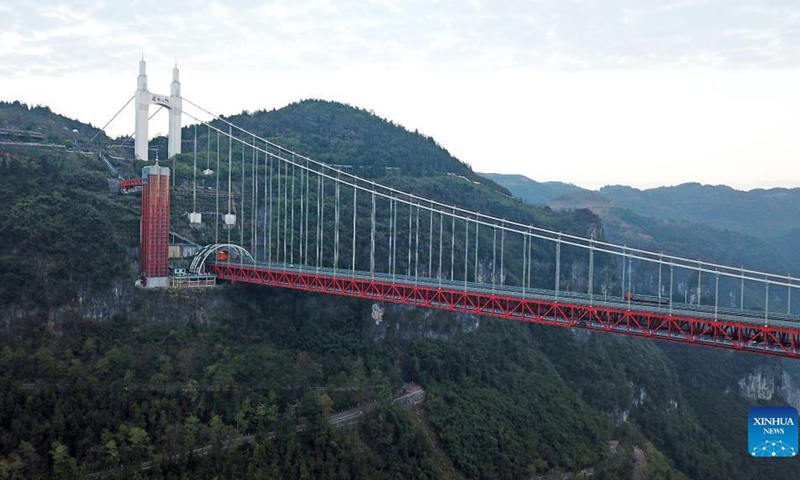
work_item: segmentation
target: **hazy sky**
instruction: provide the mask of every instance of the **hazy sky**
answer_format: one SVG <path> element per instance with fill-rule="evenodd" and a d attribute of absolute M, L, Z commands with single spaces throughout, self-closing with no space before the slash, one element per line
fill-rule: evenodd
<path fill-rule="evenodd" d="M 168 94 L 172 63 L 180 64 L 183 96 L 219 114 L 280 107 L 304 98 L 321 98 L 349 103 L 431 136 L 474 170 L 524 174 L 538 181 L 559 180 L 593 188 L 608 184 L 629 184 L 640 188 L 694 181 L 738 187 L 800 186 L 800 8 L 799 0 L 661 0 L 399 1 L 385 0 L 218 2 L 5 0 L 0 6 L 0 99 L 48 105 L 58 112 L 101 127 L 135 91 L 138 62 L 143 51 L 147 61 L 150 91 Z M 134 113 L 131 107 L 107 129 L 111 135 L 132 134 Z M 151 120 L 151 134 L 167 132 L 166 113 Z"/>

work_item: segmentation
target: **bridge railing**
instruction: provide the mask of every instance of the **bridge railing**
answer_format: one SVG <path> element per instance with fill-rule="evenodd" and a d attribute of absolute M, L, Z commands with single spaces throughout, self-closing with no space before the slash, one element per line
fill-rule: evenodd
<path fill-rule="evenodd" d="M 378 275 L 414 277 L 414 281 L 459 283 L 466 288 L 519 288 L 522 293 L 549 290 L 555 298 L 585 294 L 591 301 L 630 294 L 631 301 L 647 309 L 645 297 L 663 298 L 656 308 L 673 309 L 673 305 L 692 305 L 696 311 L 707 311 L 717 316 L 735 311 L 742 315 L 790 321 L 798 310 L 791 299 L 800 297 L 800 282 L 790 275 L 782 275 L 639 249 L 507 219 L 406 192 L 302 155 L 239 127 L 184 99 L 216 120 L 206 123 L 187 113 L 226 142 L 217 142 L 217 181 L 220 175 L 220 156 L 227 157 L 227 201 L 223 200 L 224 216 L 220 212 L 220 187 L 215 190 L 217 197 L 217 230 L 221 219 L 233 217 L 243 247 L 249 246 L 256 260 L 272 265 L 300 265 L 304 268 L 331 268 L 337 274 L 361 272 Z M 234 160 L 241 165 L 239 217 L 232 213 L 232 175 Z M 250 225 L 246 226 L 246 209 L 250 209 Z"/>

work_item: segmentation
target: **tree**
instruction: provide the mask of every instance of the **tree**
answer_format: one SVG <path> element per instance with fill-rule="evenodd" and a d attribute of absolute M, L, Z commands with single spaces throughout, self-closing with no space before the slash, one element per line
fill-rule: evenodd
<path fill-rule="evenodd" d="M 213 414 L 208 424 L 209 428 L 209 433 L 213 449 L 217 452 L 221 451 L 225 440 L 228 436 L 228 427 L 222 420 L 218 414 Z"/>
<path fill-rule="evenodd" d="M 76 460 L 70 456 L 67 446 L 57 440 L 51 444 L 50 452 L 53 462 L 53 473 L 55 478 L 60 479 L 73 479 L 82 476 L 82 472 L 78 467 Z"/>
<path fill-rule="evenodd" d="M 148 458 L 152 450 L 151 441 L 147 431 L 138 427 L 131 427 L 128 432 L 128 440 L 133 457 L 137 462 Z"/>
<path fill-rule="evenodd" d="M 185 450 L 191 450 L 195 445 L 197 441 L 197 436 L 199 431 L 200 423 L 198 418 L 194 415 L 189 415 L 184 424 L 184 435 L 183 442 Z"/>

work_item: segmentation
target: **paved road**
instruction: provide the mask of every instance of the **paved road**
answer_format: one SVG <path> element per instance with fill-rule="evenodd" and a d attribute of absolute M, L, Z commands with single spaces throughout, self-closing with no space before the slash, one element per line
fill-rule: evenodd
<path fill-rule="evenodd" d="M 367 413 L 388 404 L 411 407 L 425 401 L 425 391 L 418 385 L 414 383 L 409 383 L 399 390 L 390 401 L 375 401 L 349 409 L 331 416 L 329 422 L 337 428 L 341 428 L 352 425 L 363 419 Z M 163 459 L 140 463 L 140 470 L 147 471 L 164 462 L 175 462 L 190 456 L 198 457 L 208 455 L 214 451 L 213 445 L 207 445 Z M 221 443 L 224 450 L 251 443 L 255 440 L 255 435 L 247 435 L 225 440 Z M 97 479 L 116 472 L 126 472 L 125 466 L 120 466 L 119 470 L 108 470 L 89 474 L 84 478 L 91 479 Z M 296 432 L 302 432 L 305 427 L 301 425 L 296 427 Z M 274 438 L 276 432 L 269 432 L 268 438 Z"/>
<path fill-rule="evenodd" d="M 637 446 L 633 446 L 633 451 L 635 459 L 635 466 L 633 476 L 633 480 L 645 480 L 643 471 L 647 464 L 646 457 L 645 453 Z"/>

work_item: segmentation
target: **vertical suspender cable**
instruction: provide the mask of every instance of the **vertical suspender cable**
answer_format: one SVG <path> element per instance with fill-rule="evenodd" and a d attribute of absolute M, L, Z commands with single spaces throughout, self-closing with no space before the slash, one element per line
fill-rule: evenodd
<path fill-rule="evenodd" d="M 206 170 L 204 172 L 204 187 L 206 186 L 205 177 L 210 171 L 211 144 L 211 136 L 212 136 L 210 124 L 207 124 L 207 148 L 206 152 L 207 166 Z"/>
<path fill-rule="evenodd" d="M 505 223 L 504 219 L 502 223 L 501 236 L 501 243 L 500 266 L 500 284 L 504 286 L 504 280 L 505 276 L 504 271 L 504 245 L 506 233 L 505 227 Z"/>
<path fill-rule="evenodd" d="M 318 269 L 320 266 L 320 244 L 321 222 L 321 204 L 322 198 L 320 194 L 322 182 L 322 175 L 318 175 L 317 192 L 316 190 L 317 198 L 317 223 L 315 243 L 315 248 L 316 258 L 315 265 Z"/>
<path fill-rule="evenodd" d="M 253 137 L 253 161 L 252 174 L 251 207 L 251 238 L 252 236 L 251 243 L 253 246 L 253 256 L 256 261 L 258 258 L 258 205 L 258 159 L 259 161 L 258 154 L 255 144 L 255 137 Z"/>
<path fill-rule="evenodd" d="M 493 246 L 492 251 L 493 249 L 492 262 L 492 291 L 494 292 L 496 285 L 496 251 L 497 229 L 496 225 L 493 225 Z"/>
<path fill-rule="evenodd" d="M 358 189 L 354 185 L 353 192 L 353 219 L 352 242 L 352 253 L 351 272 L 352 276 L 355 276 L 356 264 L 356 238 L 357 226 L 356 222 L 357 218 L 357 193 Z"/>
<path fill-rule="evenodd" d="M 480 223 L 476 221 L 475 236 L 475 248 L 474 271 L 474 282 L 478 284 L 478 275 L 479 253 L 479 227 Z"/>
<path fill-rule="evenodd" d="M 228 136 L 229 140 L 228 161 L 228 203 L 227 214 L 232 214 L 232 129 L 229 125 L 229 131 Z M 226 222 L 227 238 L 227 243 L 231 244 L 231 232 L 232 226 L 228 226 Z"/>
<path fill-rule="evenodd" d="M 276 210 L 277 221 L 276 236 L 276 262 L 285 263 L 285 250 L 280 247 L 286 242 L 284 242 L 286 226 L 286 179 L 285 164 L 281 156 L 276 156 L 277 174 L 277 201 L 279 206 Z"/>
<path fill-rule="evenodd" d="M 594 247 L 593 242 L 594 241 L 590 240 L 589 259 L 589 274 L 588 289 L 587 289 L 590 300 L 590 302 L 593 298 L 594 268 Z M 661 274 L 661 265 L 659 262 L 659 294 L 660 296 Z M 660 307 L 660 301 L 659 304 Z"/>
<path fill-rule="evenodd" d="M 454 282 L 454 262 L 455 258 L 454 254 L 455 246 L 455 207 L 453 207 L 452 223 L 451 230 L 451 256 L 450 263 L 451 271 L 450 280 Z"/>
<path fill-rule="evenodd" d="M 219 244 L 219 222 L 220 218 L 219 210 L 219 206 L 220 168 L 220 151 L 219 130 L 217 130 L 216 141 L 216 158 L 217 162 L 216 169 L 216 208 L 215 231 L 215 243 Z"/>
<path fill-rule="evenodd" d="M 660 311 L 663 300 L 662 301 L 663 279 L 662 280 L 663 274 L 662 272 L 663 268 L 663 253 L 659 253 L 659 260 L 658 264 L 659 268 L 658 277 L 658 291 L 657 295 L 658 299 L 658 308 Z"/>
<path fill-rule="evenodd" d="M 396 270 L 396 263 L 397 241 L 397 224 L 396 222 L 398 206 L 396 201 L 393 196 L 392 201 L 393 208 L 391 209 L 392 215 L 390 220 L 391 222 L 391 243 L 390 256 L 391 262 L 390 269 L 392 276 L 393 283 Z"/>
<path fill-rule="evenodd" d="M 397 222 L 397 215 L 399 208 L 399 206 L 395 200 L 395 205 L 393 215 L 393 238 L 392 261 L 392 280 L 394 283 L 396 271 L 397 243 L 397 237 L 398 233 Z"/>
<path fill-rule="evenodd" d="M 769 279 L 764 277 L 764 326 L 767 327 L 767 320 L 769 317 Z"/>
<path fill-rule="evenodd" d="M 431 202 L 429 213 L 430 217 L 429 234 L 429 240 L 428 261 L 429 259 L 428 265 L 428 269 L 427 276 L 431 277 L 433 273 L 432 270 L 432 263 L 433 253 L 432 249 L 433 241 L 433 220 L 434 214 L 433 209 L 433 205 Z"/>
<path fill-rule="evenodd" d="M 267 170 L 269 177 L 269 207 L 268 240 L 267 257 L 268 264 L 272 265 L 272 248 L 273 244 L 272 239 L 274 213 L 273 208 L 273 200 L 274 194 L 273 185 L 275 176 L 273 170 L 273 160 L 269 153 L 269 148 L 268 144 L 265 144 L 265 149 L 267 152 L 267 162 L 268 160 Z"/>
<path fill-rule="evenodd" d="M 527 256 L 527 252 L 528 236 L 523 233 L 523 251 L 522 274 L 522 294 L 525 298 L 526 283 L 527 265 L 528 260 Z"/>
<path fill-rule="evenodd" d="M 555 299 L 558 300 L 560 288 L 560 276 L 561 244 L 561 236 L 559 233 L 558 238 L 556 245 L 556 259 L 555 282 Z"/>
<path fill-rule="evenodd" d="M 387 273 L 392 274 L 391 264 L 392 266 L 392 257 L 393 221 L 392 223 L 394 204 L 394 198 L 392 197 L 389 203 L 389 212 L 388 221 L 389 225 L 387 249 Z"/>
<path fill-rule="evenodd" d="M 765 278 L 765 297 L 764 314 L 765 328 L 767 325 L 768 318 L 769 312 L 769 282 L 768 278 Z"/>
<path fill-rule="evenodd" d="M 740 295 L 740 310 L 744 310 L 744 270 L 742 266 L 741 270 L 741 274 Z"/>
<path fill-rule="evenodd" d="M 411 259 L 412 231 L 412 226 L 413 206 L 412 202 L 409 202 L 408 230 L 408 247 L 407 270 L 407 276 L 410 277 L 411 275 Z"/>
<path fill-rule="evenodd" d="M 240 246 L 244 247 L 244 230 L 246 218 L 245 205 L 245 152 L 244 145 L 242 142 L 241 163 L 242 174 L 241 189 L 241 221 L 239 222 L 240 230 Z M 239 256 L 243 260 L 243 256 Z"/>
<path fill-rule="evenodd" d="M 284 268 L 287 264 L 288 252 L 288 246 L 287 239 L 288 241 L 289 219 L 289 163 L 284 161 L 284 184 L 283 188 L 284 196 L 284 208 L 283 231 L 283 260 Z"/>
<path fill-rule="evenodd" d="M 627 261 L 626 248 L 623 247 L 622 256 L 622 282 L 621 280 L 622 285 L 621 287 L 622 295 L 624 298 L 627 288 L 627 276 L 626 278 Z"/>
<path fill-rule="evenodd" d="M 311 171 L 307 169 L 305 179 L 305 223 L 305 237 L 303 241 L 304 245 L 305 258 L 302 262 L 306 265 L 308 265 L 308 258 L 309 254 L 308 249 L 309 227 L 309 212 L 310 196 L 309 191 L 310 175 Z M 309 164 L 309 162 L 306 158 L 306 168 Z"/>
<path fill-rule="evenodd" d="M 465 292 L 467 288 L 468 276 L 468 255 L 469 233 L 469 220 L 465 218 L 465 232 L 464 255 L 464 286 Z"/>
<path fill-rule="evenodd" d="M 375 266 L 375 251 L 376 211 L 376 207 L 375 194 L 374 189 L 371 193 L 371 221 L 370 256 L 370 272 L 374 280 Z"/>
<path fill-rule="evenodd" d="M 415 254 L 414 267 L 415 281 L 418 281 L 419 276 L 419 272 L 418 268 L 419 264 L 419 217 L 420 209 L 418 205 L 415 211 L 416 215 L 415 223 L 416 221 L 415 238 Z"/>
<path fill-rule="evenodd" d="M 715 278 L 715 300 L 714 315 L 715 321 L 717 318 L 719 301 L 719 272 L 717 271 Z M 659 307 L 660 305 L 660 299 L 659 301 Z"/>
<path fill-rule="evenodd" d="M 439 213 L 440 220 L 439 223 L 440 228 L 439 229 L 439 236 L 438 267 L 438 271 L 437 276 L 439 281 L 439 285 L 441 286 L 442 274 L 442 263 L 443 241 L 443 223 L 444 219 L 442 210 Z"/>
<path fill-rule="evenodd" d="M 276 199 L 277 205 L 275 215 L 275 259 L 276 263 L 281 263 L 281 248 L 280 250 L 281 240 L 282 218 L 283 216 L 280 208 L 282 204 L 282 195 L 281 193 L 282 189 L 281 185 L 282 171 L 282 162 L 279 156 L 275 156 L 276 170 Z"/>
<path fill-rule="evenodd" d="M 339 245 L 340 223 L 340 183 L 337 177 L 335 184 L 335 204 L 334 237 L 334 260 L 333 267 L 335 276 L 338 267 L 339 253 Z"/>
<path fill-rule="evenodd" d="M 304 216 L 305 196 L 303 192 L 304 186 L 304 178 L 309 174 L 302 168 L 300 168 L 300 183 L 299 187 L 300 199 L 300 209 L 299 232 L 299 240 L 298 244 L 299 250 L 299 262 L 301 269 L 304 262 L 304 235 L 306 235 L 304 228 Z"/>
<path fill-rule="evenodd" d="M 325 257 L 325 177 L 321 176 L 319 178 L 322 183 L 322 192 L 320 195 L 320 201 L 322 206 L 322 210 L 320 211 L 319 224 L 319 263 L 318 267 L 322 267 L 323 260 Z"/>
<path fill-rule="evenodd" d="M 631 252 L 628 256 L 628 291 L 632 293 L 633 293 L 634 290 L 632 278 L 632 262 L 633 252 Z"/>
<path fill-rule="evenodd" d="M 698 275 L 697 296 L 697 305 L 700 306 L 701 304 L 701 297 L 702 289 L 701 291 L 702 269 L 701 271 L 702 265 L 700 261 L 698 261 Z"/>
<path fill-rule="evenodd" d="M 391 227 L 390 232 L 390 242 L 391 246 L 390 251 L 390 263 L 389 268 L 392 275 L 392 279 L 394 282 L 395 266 L 395 260 L 397 248 L 397 230 L 396 217 L 399 206 L 394 196 L 392 199 L 392 205 L 390 219 L 390 223 Z"/>
<path fill-rule="evenodd" d="M 283 159 L 277 154 L 275 158 L 276 164 L 276 187 L 277 191 L 275 200 L 276 204 L 275 213 L 276 220 L 275 239 L 275 259 L 276 263 L 283 263 L 281 252 L 282 252 L 281 244 L 282 245 L 283 232 L 286 227 L 284 219 L 285 205 L 284 197 L 285 185 L 283 166 Z"/>
<path fill-rule="evenodd" d="M 669 315 L 672 315 L 673 303 L 673 299 L 674 277 L 674 268 L 673 261 L 671 258 L 670 263 L 670 292 L 668 306 L 669 304 Z"/>
<path fill-rule="evenodd" d="M 192 209 L 193 213 L 197 213 L 196 204 L 196 192 L 197 154 L 197 124 L 195 124 L 194 129 L 193 154 L 193 205 Z"/>
<path fill-rule="evenodd" d="M 269 150 L 267 149 L 267 145 L 264 145 L 264 230 L 268 229 L 267 228 L 267 181 L 269 173 L 269 168 L 267 165 L 267 161 L 269 158 Z M 264 241 L 264 258 L 266 261 L 268 253 L 267 242 L 267 236 L 265 230 Z"/>
<path fill-rule="evenodd" d="M 289 249 L 290 253 L 290 264 L 294 264 L 294 254 L 295 246 L 294 242 L 295 222 L 295 206 L 296 202 L 295 187 L 295 183 L 296 169 L 294 161 L 294 155 L 292 155 L 292 163 L 291 186 L 291 212 L 290 235 Z"/>
<path fill-rule="evenodd" d="M 532 258 L 533 250 L 532 246 L 533 242 L 533 237 L 531 236 L 528 243 L 528 271 L 527 275 L 528 283 L 528 288 L 532 288 L 532 277 L 531 279 L 532 271 Z"/>

